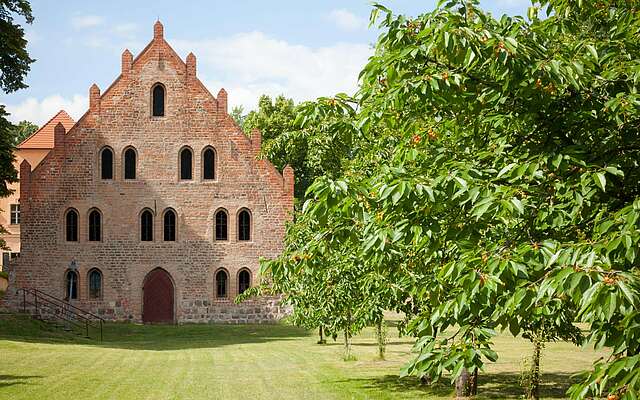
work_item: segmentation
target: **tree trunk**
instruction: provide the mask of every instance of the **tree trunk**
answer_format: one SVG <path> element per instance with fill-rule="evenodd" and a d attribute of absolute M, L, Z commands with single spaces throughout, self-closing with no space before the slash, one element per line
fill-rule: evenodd
<path fill-rule="evenodd" d="M 384 359 L 386 350 L 386 328 L 385 323 L 383 318 L 377 322 L 376 329 L 377 342 L 378 346 L 379 356 L 380 359 Z"/>
<path fill-rule="evenodd" d="M 530 379 L 528 391 L 527 398 L 534 400 L 539 400 L 539 392 L 541 379 L 540 376 L 540 362 L 542 346 L 542 342 L 539 338 L 535 338 L 533 342 L 533 353 L 530 374 Z"/>
<path fill-rule="evenodd" d="M 456 398 L 460 399 L 464 399 L 473 396 L 477 394 L 477 384 L 478 372 L 477 367 L 471 375 L 465 367 L 460 376 L 456 380 Z"/>
<path fill-rule="evenodd" d="M 324 332 L 322 324 L 319 328 L 319 341 L 316 343 L 321 344 L 326 344 L 326 340 L 324 338 Z"/>
<path fill-rule="evenodd" d="M 344 357 L 345 361 L 348 361 L 353 359 L 351 345 L 351 339 L 348 333 L 348 329 L 344 329 Z"/>

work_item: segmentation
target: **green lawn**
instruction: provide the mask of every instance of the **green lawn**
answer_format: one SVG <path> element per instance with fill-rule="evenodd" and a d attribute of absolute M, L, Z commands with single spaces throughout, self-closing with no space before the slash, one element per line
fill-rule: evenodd
<path fill-rule="evenodd" d="M 411 338 L 398 338 L 395 330 L 390 329 L 387 361 L 377 361 L 373 330 L 367 330 L 353 341 L 357 361 L 345 362 L 341 360 L 342 348 L 340 342 L 316 345 L 317 338 L 311 333 L 287 325 L 215 325 L 147 326 L 128 324 L 108 324 L 105 329 L 105 341 L 101 343 L 56 330 L 24 318 L 0 315 L 0 399 L 62 399 L 389 399 L 425 399 L 450 398 L 452 391 L 447 381 L 435 387 L 422 386 L 414 379 L 397 379 L 399 368 L 409 355 Z M 481 375 L 479 392 L 482 398 L 518 398 L 522 392 L 517 384 L 522 355 L 529 352 L 529 342 L 502 335 L 496 339 L 496 349 L 502 358 Z M 578 349 L 567 343 L 548 344 L 543 365 L 545 384 L 543 396 L 547 398 L 561 398 L 570 381 L 571 374 L 588 367 L 597 354 L 591 351 Z"/>

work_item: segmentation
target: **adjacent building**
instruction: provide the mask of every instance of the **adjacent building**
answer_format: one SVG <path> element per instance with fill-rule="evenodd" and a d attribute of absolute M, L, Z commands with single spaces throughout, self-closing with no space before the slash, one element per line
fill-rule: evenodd
<path fill-rule="evenodd" d="M 75 122 L 63 109 L 52 118 L 39 129 L 16 147 L 15 155 L 14 168 L 19 169 L 20 163 L 26 159 L 33 168 L 37 167 L 53 147 L 54 141 L 54 128 L 59 122 L 67 130 L 71 129 Z M 0 235 L 5 242 L 8 249 L 2 251 L 2 258 L 0 270 L 6 270 L 10 262 L 20 256 L 20 225 L 21 219 L 20 196 L 20 183 L 9 184 L 9 188 L 14 190 L 13 194 L 4 198 L 0 198 L 0 224 L 7 232 Z"/>

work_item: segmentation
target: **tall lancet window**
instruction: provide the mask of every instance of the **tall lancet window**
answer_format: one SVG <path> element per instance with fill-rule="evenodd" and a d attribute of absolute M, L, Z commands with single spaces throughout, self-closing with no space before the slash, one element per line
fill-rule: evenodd
<path fill-rule="evenodd" d="M 65 294 L 64 299 L 67 300 L 78 299 L 78 273 L 72 270 L 68 270 L 66 274 L 65 279 Z"/>
<path fill-rule="evenodd" d="M 238 240 L 243 241 L 251 241 L 251 216 L 247 210 L 242 210 L 238 215 Z"/>
<path fill-rule="evenodd" d="M 104 148 L 101 152 L 101 179 L 108 180 L 113 179 L 113 151 L 109 148 Z"/>
<path fill-rule="evenodd" d="M 124 179 L 132 179 L 130 180 L 136 179 L 136 151 L 130 147 L 125 150 L 124 155 Z"/>
<path fill-rule="evenodd" d="M 144 210 L 141 214 L 140 218 L 141 220 L 141 241 L 153 241 L 153 215 L 150 210 Z"/>
<path fill-rule="evenodd" d="M 102 234 L 101 225 L 101 213 L 95 209 L 90 212 L 89 217 L 89 241 L 101 241 L 101 232 Z"/>
<path fill-rule="evenodd" d="M 180 153 L 180 180 L 190 180 L 194 177 L 192 172 L 193 170 L 192 162 L 193 164 L 193 157 L 191 149 L 187 148 L 183 148 Z"/>
<path fill-rule="evenodd" d="M 215 180 L 215 153 L 212 148 L 208 148 L 204 150 L 202 159 L 203 169 L 203 179 L 208 180 Z"/>
<path fill-rule="evenodd" d="M 157 117 L 158 116 L 165 116 L 165 90 L 163 85 L 158 83 L 153 87 L 152 92 L 152 115 Z"/>

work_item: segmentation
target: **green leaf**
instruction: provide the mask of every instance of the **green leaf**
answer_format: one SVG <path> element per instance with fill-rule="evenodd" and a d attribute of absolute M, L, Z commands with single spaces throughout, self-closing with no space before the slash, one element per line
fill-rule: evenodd
<path fill-rule="evenodd" d="M 460 185 L 463 189 L 467 189 L 468 188 L 468 184 L 467 184 L 466 180 L 460 177 L 456 176 L 455 179 Z"/>
<path fill-rule="evenodd" d="M 510 163 L 502 168 L 499 172 L 496 178 L 500 178 L 505 174 L 511 170 L 516 164 L 514 163 Z"/>
<path fill-rule="evenodd" d="M 473 209 L 472 216 L 475 216 L 478 221 L 480 218 L 492 205 L 493 204 L 492 199 L 483 199 L 483 200 L 475 205 Z"/>
<path fill-rule="evenodd" d="M 560 255 L 560 251 L 559 251 L 555 253 L 551 255 L 551 256 L 546 264 L 547 268 L 551 267 L 557 260 Z"/>
<path fill-rule="evenodd" d="M 638 301 L 636 295 L 630 289 L 622 280 L 618 280 L 617 283 L 618 286 L 622 291 L 625 296 L 629 301 L 631 305 L 635 307 Z"/>
<path fill-rule="evenodd" d="M 493 362 L 497 361 L 498 357 L 498 354 L 494 351 L 490 349 L 486 348 L 482 348 L 481 351 L 484 356 L 488 359 Z"/>
<path fill-rule="evenodd" d="M 596 172 L 593 177 L 594 181 L 603 192 L 605 192 L 606 180 L 604 173 Z"/>
<path fill-rule="evenodd" d="M 560 62 L 557 60 L 551 60 L 550 65 L 551 63 L 551 69 L 554 74 L 558 77 L 560 77 Z"/>
<path fill-rule="evenodd" d="M 473 62 L 476 56 L 474 51 L 470 48 L 472 47 L 468 47 L 467 50 L 465 57 L 464 64 L 467 67 L 469 67 Z"/>
<path fill-rule="evenodd" d="M 595 60 L 597 64 L 598 61 L 598 53 L 596 49 L 593 45 L 588 45 L 586 46 L 588 50 Z"/>
<path fill-rule="evenodd" d="M 609 166 L 605 168 L 605 171 L 611 174 L 618 176 L 624 176 L 624 172 L 617 168 L 612 166 Z"/>
<path fill-rule="evenodd" d="M 576 72 L 580 75 L 582 75 L 584 72 L 584 68 L 582 64 L 576 61 L 573 61 L 572 64 L 574 67 Z"/>
<path fill-rule="evenodd" d="M 514 197 L 511 200 L 511 202 L 517 210 L 519 215 L 524 213 L 524 208 L 521 201 L 518 198 Z"/>

